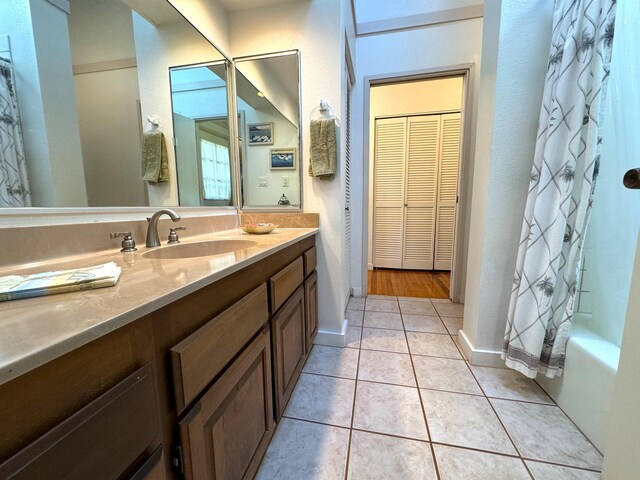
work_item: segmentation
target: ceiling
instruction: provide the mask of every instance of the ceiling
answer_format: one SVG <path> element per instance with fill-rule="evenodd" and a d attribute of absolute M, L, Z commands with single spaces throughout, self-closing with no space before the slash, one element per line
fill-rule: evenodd
<path fill-rule="evenodd" d="M 301 1 L 299 0 L 218 0 L 227 11 L 238 11 L 251 9 L 275 5 L 279 4 L 286 3 L 293 1 Z"/>
<path fill-rule="evenodd" d="M 432 13 L 442 11 L 475 6 L 483 4 L 483 0 L 394 0 L 392 3 L 387 0 L 352 0 L 354 6 L 356 21 L 357 24 L 389 20 L 399 18 Z M 239 0 L 225 0 L 231 2 Z"/>

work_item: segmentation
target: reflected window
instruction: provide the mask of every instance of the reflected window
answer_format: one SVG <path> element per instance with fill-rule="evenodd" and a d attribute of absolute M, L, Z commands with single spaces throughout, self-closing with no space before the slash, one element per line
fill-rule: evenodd
<path fill-rule="evenodd" d="M 229 148 L 226 146 L 217 144 L 201 138 L 200 143 L 200 150 L 204 196 L 205 200 L 224 201 L 231 202 L 231 172 Z"/>

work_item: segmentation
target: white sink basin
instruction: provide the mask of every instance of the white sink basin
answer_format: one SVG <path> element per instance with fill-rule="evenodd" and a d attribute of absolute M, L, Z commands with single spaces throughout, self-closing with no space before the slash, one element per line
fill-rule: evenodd
<path fill-rule="evenodd" d="M 151 259 L 171 259 L 190 258 L 223 254 L 243 250 L 255 246 L 258 242 L 247 240 L 214 240 L 192 243 L 179 244 L 147 251 L 141 254 L 142 256 Z"/>

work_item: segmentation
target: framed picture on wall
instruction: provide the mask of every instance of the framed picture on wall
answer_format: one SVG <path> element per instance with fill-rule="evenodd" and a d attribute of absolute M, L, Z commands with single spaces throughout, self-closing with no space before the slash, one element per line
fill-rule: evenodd
<path fill-rule="evenodd" d="M 297 148 L 274 148 L 270 150 L 271 154 L 271 170 L 292 170 L 296 169 Z"/>
<path fill-rule="evenodd" d="M 248 144 L 253 146 L 260 145 L 272 145 L 274 142 L 274 124 L 271 122 L 264 123 L 248 124 Z"/>

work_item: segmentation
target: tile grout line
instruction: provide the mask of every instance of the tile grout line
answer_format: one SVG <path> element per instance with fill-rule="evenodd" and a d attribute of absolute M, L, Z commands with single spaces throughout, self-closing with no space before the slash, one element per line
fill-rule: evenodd
<path fill-rule="evenodd" d="M 352 407 L 350 424 L 349 431 L 349 440 L 346 459 L 345 468 L 344 479 L 347 480 L 348 478 L 349 470 L 350 456 L 353 434 L 353 426 L 355 415 L 356 400 L 357 396 L 357 392 L 359 369 L 359 364 L 361 352 L 362 334 L 362 328 L 360 334 L 359 345 L 356 363 L 356 369 L 354 387 L 354 391 L 352 403 Z M 366 298 L 365 300 L 365 307 L 366 305 Z"/>
<path fill-rule="evenodd" d="M 403 325 L 403 330 L 411 364 L 415 382 L 417 387 L 417 392 L 422 412 L 429 441 L 432 458 L 437 479 L 441 480 L 441 477 L 433 443 L 433 438 L 431 434 L 427 418 L 426 411 L 421 393 L 413 359 L 410 348 L 406 331 L 404 328 L 404 320 L 402 312 L 400 310 L 401 321 Z M 433 304 L 429 299 L 429 304 L 433 306 Z"/>
<path fill-rule="evenodd" d="M 553 405 L 557 407 L 565 416 L 571 423 L 583 436 L 587 441 L 600 455 L 604 457 L 604 455 L 593 443 L 582 430 L 575 423 L 564 410 L 547 392 L 534 378 L 534 381 L 540 388 L 549 398 L 553 403 Z"/>
<path fill-rule="evenodd" d="M 527 472 L 533 480 L 533 476 L 523 459 L 522 453 L 518 447 L 515 443 L 510 434 L 496 410 L 494 406 L 491 402 L 486 394 L 485 390 L 480 383 L 472 369 L 468 367 L 470 371 L 476 382 L 479 386 L 486 400 L 497 419 L 503 430 L 516 451 L 521 462 L 524 465 Z"/>
<path fill-rule="evenodd" d="M 601 470 L 592 468 L 560 463 L 529 457 L 521 457 L 517 454 L 511 454 L 490 450 L 486 450 L 478 448 L 456 444 L 436 441 L 432 441 L 399 435 L 364 429 L 355 427 L 352 429 L 343 425 L 319 422 L 314 420 L 306 419 L 283 415 L 283 417 L 291 420 L 319 425 L 324 426 L 328 426 L 345 430 L 349 430 L 387 437 L 413 441 L 422 443 L 426 443 L 464 450 L 510 458 L 539 463 L 542 463 L 555 466 L 596 473 L 601 473 Z"/>
<path fill-rule="evenodd" d="M 527 457 L 522 454 L 509 433 L 491 401 L 491 399 L 530 404 L 557 407 L 571 423 L 583 436 L 595 450 L 601 453 L 568 416 L 566 413 L 544 389 L 540 387 L 548 397 L 551 403 L 547 403 L 516 399 L 496 397 L 487 395 L 484 389 L 480 384 L 468 361 L 464 355 L 457 341 L 453 338 L 458 335 L 452 335 L 443 320 L 443 316 L 439 313 L 435 305 L 431 302 L 432 305 L 436 311 L 436 315 L 425 315 L 428 316 L 437 316 L 444 325 L 447 333 L 427 332 L 416 332 L 419 333 L 427 333 L 439 335 L 448 335 L 456 347 L 471 374 L 483 395 L 476 395 L 464 392 L 457 392 L 444 390 L 425 388 L 425 390 L 433 390 L 471 396 L 480 396 L 486 399 L 504 431 L 515 450 L 516 454 L 512 455 L 501 452 L 497 452 L 458 445 L 438 442 L 433 442 L 426 417 L 426 413 L 420 392 L 421 388 L 418 383 L 413 360 L 413 353 L 409 350 L 414 375 L 422 407 L 430 443 L 436 469 L 438 471 L 436 456 L 432 445 L 436 444 L 497 455 L 505 456 L 511 458 L 518 458 L 525 468 L 530 477 L 534 478 L 525 460 L 535 462 L 596 473 L 601 472 L 596 468 L 586 467 L 567 464 Z M 363 317 L 363 324 L 360 326 L 362 339 L 362 329 L 366 328 L 390 330 L 397 330 L 392 328 L 386 328 L 367 326 L 364 325 L 364 316 L 367 311 L 365 302 L 365 309 L 361 310 Z M 386 353 L 407 354 L 402 352 L 392 352 L 384 350 L 379 350 L 363 348 L 360 342 L 358 357 L 361 350 L 376 351 Z M 414 355 L 455 360 L 461 360 L 457 358 L 445 357 L 440 357 L 429 355 L 416 354 Z M 400 312 L 379 312 L 382 313 L 399 313 L 404 327 L 404 316 L 400 308 Z M 375 432 L 370 432 L 376 434 L 402 438 L 410 438 Z M 407 331 L 405 326 L 403 330 L 405 334 L 405 338 L 408 347 Z M 385 382 L 380 382 L 365 380 L 361 380 L 365 382 L 386 384 Z M 446 318 L 464 318 L 457 316 L 445 315 Z M 407 385 L 387 384 L 389 385 L 405 386 Z M 396 302 L 400 303 L 396 296 Z M 352 429 L 357 431 L 361 429 Z M 439 472 L 437 472 L 439 478 Z"/>

